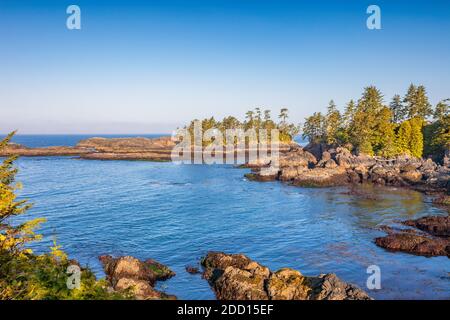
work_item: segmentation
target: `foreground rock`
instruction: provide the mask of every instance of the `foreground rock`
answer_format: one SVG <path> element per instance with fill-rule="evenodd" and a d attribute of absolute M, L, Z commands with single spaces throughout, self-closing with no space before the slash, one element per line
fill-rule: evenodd
<path fill-rule="evenodd" d="M 106 278 L 109 282 L 113 290 L 120 292 L 129 292 L 137 298 L 141 300 L 154 299 L 177 299 L 175 297 L 153 289 L 156 282 L 168 279 L 176 275 L 169 268 L 151 259 L 141 261 L 133 257 L 129 256 L 114 258 L 108 255 L 99 257 L 107 277 Z"/>
<path fill-rule="evenodd" d="M 387 232 L 388 236 L 376 238 L 375 243 L 379 246 L 392 251 L 400 251 L 418 255 L 429 256 L 446 256 L 450 258 L 450 216 L 431 216 L 413 220 L 408 220 L 401 223 L 407 226 L 415 228 L 413 229 L 395 229 L 388 227 L 383 227 L 383 230 Z"/>
<path fill-rule="evenodd" d="M 354 285 L 346 283 L 341 280 L 334 274 L 327 274 L 314 277 L 303 276 L 300 272 L 289 268 L 284 268 L 274 272 L 252 260 L 244 255 L 238 254 L 227 254 L 220 252 L 210 252 L 202 260 L 202 265 L 204 268 L 204 278 L 208 280 L 214 291 L 218 299 L 223 300 L 369 300 L 370 298 L 366 293 Z"/>

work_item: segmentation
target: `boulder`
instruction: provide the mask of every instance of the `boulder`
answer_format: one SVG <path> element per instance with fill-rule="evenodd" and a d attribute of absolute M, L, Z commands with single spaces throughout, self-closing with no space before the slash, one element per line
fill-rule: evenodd
<path fill-rule="evenodd" d="M 165 266 L 154 260 L 150 259 L 142 261 L 130 256 L 126 256 L 114 258 L 109 255 L 99 256 L 99 259 L 103 265 L 107 280 L 111 285 L 114 290 L 119 291 L 131 290 L 131 293 L 138 299 L 172 299 L 174 297 L 158 291 L 154 290 L 153 287 L 157 281 L 165 280 L 172 277 L 176 274 Z"/>
<path fill-rule="evenodd" d="M 348 177 L 347 173 L 345 169 L 340 167 L 332 169 L 328 168 L 316 168 L 304 171 L 294 179 L 293 184 L 298 186 L 309 187 L 328 187 L 344 185 L 348 183 Z"/>
<path fill-rule="evenodd" d="M 274 272 L 245 256 L 241 254 L 227 254 L 220 252 L 209 252 L 202 260 L 202 265 L 204 268 L 204 278 L 208 280 L 214 291 L 218 299 L 223 300 L 343 300 L 357 299 L 366 300 L 371 299 L 364 291 L 353 285 L 345 283 L 333 274 L 329 274 L 312 277 L 303 276 L 299 271 L 288 268 L 283 268 Z"/>
<path fill-rule="evenodd" d="M 422 180 L 422 174 L 419 170 L 413 169 L 415 170 L 405 171 L 404 171 L 400 173 L 400 177 L 410 183 L 416 183 Z"/>

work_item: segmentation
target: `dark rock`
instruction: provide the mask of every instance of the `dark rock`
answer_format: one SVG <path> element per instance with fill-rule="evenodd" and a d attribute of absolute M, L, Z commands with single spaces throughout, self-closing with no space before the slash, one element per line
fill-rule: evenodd
<path fill-rule="evenodd" d="M 191 274 L 197 274 L 201 273 L 199 269 L 199 268 L 192 266 L 189 265 L 185 267 L 186 272 L 190 273 Z"/>
<path fill-rule="evenodd" d="M 408 220 L 401 223 L 404 225 L 416 228 L 414 229 L 394 229 L 390 227 L 384 227 L 383 230 L 387 232 L 388 236 L 376 238 L 375 243 L 379 246 L 392 251 L 401 251 L 414 254 L 426 256 L 447 256 L 450 258 L 450 216 L 430 216 L 414 220 Z"/>
<path fill-rule="evenodd" d="M 308 277 L 304 276 L 298 271 L 288 268 L 284 268 L 274 272 L 243 255 L 239 254 L 227 254 L 220 252 L 209 252 L 206 257 L 202 259 L 202 264 L 204 268 L 204 276 L 209 282 L 215 292 L 218 299 L 223 300 L 333 300 L 351 300 L 356 299 L 367 300 L 371 298 L 363 291 L 354 285 L 348 284 L 339 279 L 336 275 L 332 274 L 321 275 L 317 277 Z"/>
<path fill-rule="evenodd" d="M 426 256 L 446 256 L 450 257 L 450 242 L 443 239 L 435 238 L 426 236 L 422 236 L 408 232 L 400 232 L 388 235 L 384 237 L 375 238 L 375 243 L 379 246 L 392 251 L 401 251 L 414 254 Z"/>
<path fill-rule="evenodd" d="M 425 217 L 415 220 L 409 220 L 402 223 L 404 224 L 416 228 L 435 236 L 442 237 L 450 237 L 450 216 L 429 216 Z"/>

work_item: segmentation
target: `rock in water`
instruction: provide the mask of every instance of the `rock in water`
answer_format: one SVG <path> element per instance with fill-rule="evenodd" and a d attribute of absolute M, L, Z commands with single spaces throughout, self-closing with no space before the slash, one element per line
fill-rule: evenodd
<path fill-rule="evenodd" d="M 371 299 L 366 293 L 354 285 L 346 283 L 339 279 L 336 275 L 332 274 L 321 275 L 316 277 L 309 277 L 302 275 L 299 271 L 288 268 L 284 268 L 274 272 L 270 271 L 267 267 L 261 265 L 242 254 L 227 254 L 220 252 L 209 252 L 202 260 L 202 265 L 204 268 L 204 278 L 208 280 L 214 291 L 218 299 L 223 300 L 357 300 L 367 300 Z"/>
<path fill-rule="evenodd" d="M 105 271 L 108 280 L 114 290 L 121 292 L 128 290 L 138 299 L 174 299 L 175 297 L 156 290 L 153 287 L 157 281 L 165 280 L 172 277 L 176 274 L 165 266 L 154 260 L 150 259 L 142 261 L 130 256 L 114 258 L 108 255 L 99 257 Z"/>
<path fill-rule="evenodd" d="M 413 220 L 408 220 L 403 222 L 404 225 L 416 228 L 417 229 L 395 230 L 386 226 L 384 229 L 388 234 L 388 236 L 376 238 L 375 243 L 379 246 L 389 250 L 397 251 L 401 251 L 414 254 L 426 256 L 446 256 L 450 258 L 450 216 L 431 216 Z"/>

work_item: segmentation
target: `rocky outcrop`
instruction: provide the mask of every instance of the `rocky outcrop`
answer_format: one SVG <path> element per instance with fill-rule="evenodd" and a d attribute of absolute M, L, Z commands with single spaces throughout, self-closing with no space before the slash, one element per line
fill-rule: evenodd
<path fill-rule="evenodd" d="M 89 151 L 81 148 L 75 147 L 60 146 L 56 146 L 41 148 L 30 148 L 19 144 L 11 143 L 1 150 L 0 151 L 0 157 L 12 156 L 12 155 L 33 157 L 44 156 L 79 156 L 84 154 L 89 153 Z"/>
<path fill-rule="evenodd" d="M 302 275 L 299 271 L 288 268 L 284 268 L 274 272 L 245 256 L 241 254 L 227 254 L 220 252 L 209 252 L 202 260 L 202 265 L 204 268 L 204 278 L 208 280 L 214 291 L 218 299 L 223 300 L 369 300 L 370 298 L 366 293 L 354 285 L 346 283 L 341 280 L 334 274 L 327 274 L 314 277 L 309 277 Z"/>
<path fill-rule="evenodd" d="M 379 246 L 392 251 L 401 251 L 414 254 L 426 256 L 446 256 L 450 258 L 450 216 L 431 216 L 413 220 L 409 220 L 402 222 L 403 225 L 413 227 L 413 229 L 397 229 L 386 227 L 381 228 L 389 234 L 387 236 L 376 238 L 375 243 Z"/>
<path fill-rule="evenodd" d="M 22 145 L 11 143 L 0 152 L 0 156 L 8 156 L 12 155 L 25 156 L 77 156 L 84 159 L 103 160 L 139 160 L 162 161 L 170 161 L 172 148 L 176 143 L 169 137 L 163 137 L 151 139 L 147 138 L 133 137 L 135 138 L 91 138 L 80 141 L 75 147 L 63 146 L 35 148 L 29 148 Z"/>
<path fill-rule="evenodd" d="M 110 284 L 113 290 L 124 293 L 130 293 L 138 299 L 142 300 L 149 299 L 175 299 L 175 297 L 153 289 L 156 282 L 168 279 L 176 275 L 169 268 L 152 259 L 141 261 L 131 256 L 127 256 L 114 258 L 108 255 L 98 257 L 105 271 L 107 280 Z"/>
<path fill-rule="evenodd" d="M 343 147 L 332 148 L 322 144 L 317 145 L 309 145 L 303 149 L 299 146 L 291 147 L 289 151 L 280 154 L 278 172 L 268 177 L 261 173 L 257 167 L 253 167 L 253 171 L 250 178 L 257 181 L 278 180 L 301 186 L 320 187 L 327 187 L 350 184 L 369 183 L 392 186 L 412 188 L 419 191 L 430 193 L 450 193 L 450 167 L 446 165 L 438 165 L 430 159 L 421 159 L 405 156 L 401 156 L 391 159 L 386 159 L 362 154 L 358 155 L 353 154 L 347 149 Z"/>

